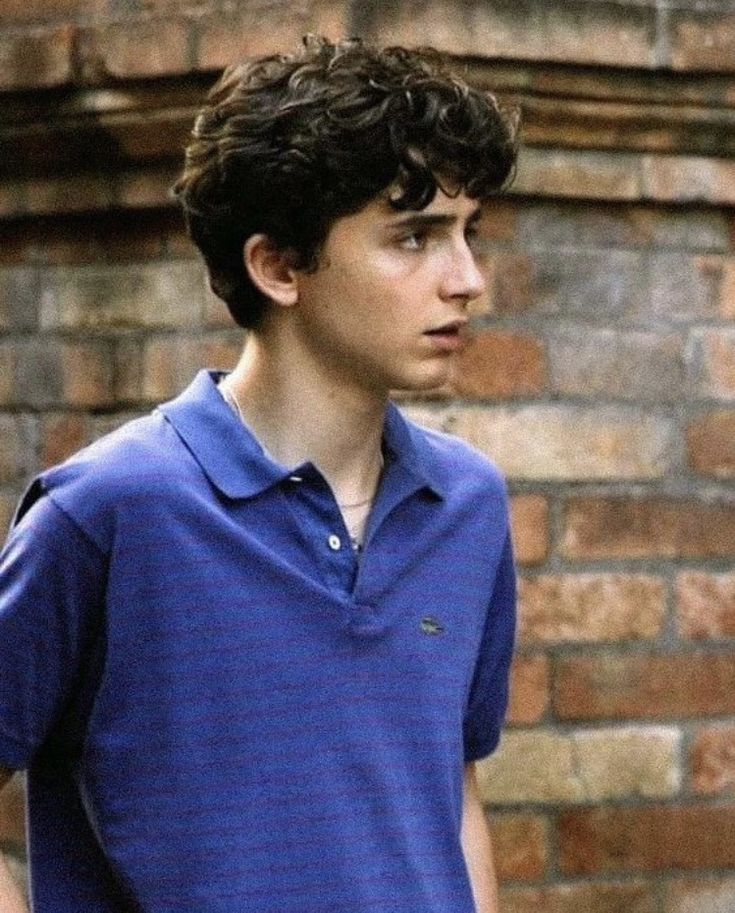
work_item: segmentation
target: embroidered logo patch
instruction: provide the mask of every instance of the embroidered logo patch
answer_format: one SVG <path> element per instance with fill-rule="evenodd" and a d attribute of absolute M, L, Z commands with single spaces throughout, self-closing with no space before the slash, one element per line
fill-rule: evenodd
<path fill-rule="evenodd" d="M 428 635 L 436 635 L 443 634 L 445 630 L 439 621 L 431 617 L 424 617 L 421 622 L 421 628 L 423 632 Z"/>

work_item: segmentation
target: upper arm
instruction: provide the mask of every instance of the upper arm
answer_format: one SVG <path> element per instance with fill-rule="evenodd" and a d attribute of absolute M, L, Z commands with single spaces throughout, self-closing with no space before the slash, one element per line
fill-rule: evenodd
<path fill-rule="evenodd" d="M 0 763 L 7 769 L 22 769 L 28 766 L 36 752 L 61 717 L 78 682 L 101 617 L 105 572 L 101 552 L 48 497 L 41 497 L 24 515 L 14 528 L 0 557 Z"/>

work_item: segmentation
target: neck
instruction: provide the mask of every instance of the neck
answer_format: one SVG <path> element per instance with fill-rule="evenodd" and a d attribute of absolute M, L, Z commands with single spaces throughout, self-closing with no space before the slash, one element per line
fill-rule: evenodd
<path fill-rule="evenodd" d="M 332 380 L 313 363 L 306 369 L 294 362 L 292 349 L 281 349 L 274 339 L 266 340 L 252 333 L 240 361 L 226 382 L 229 393 L 236 401 L 244 419 L 266 450 L 280 463 L 290 467 L 310 460 L 329 483 L 339 503 L 350 504 L 372 496 L 377 485 L 382 465 L 381 442 L 387 395 Z"/>

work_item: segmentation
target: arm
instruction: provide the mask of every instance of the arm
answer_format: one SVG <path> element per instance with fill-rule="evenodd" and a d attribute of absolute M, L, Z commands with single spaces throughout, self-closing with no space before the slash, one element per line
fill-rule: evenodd
<path fill-rule="evenodd" d="M 16 884 L 0 852 L 0 909 L 5 913 L 27 913 L 28 909 Z M 0 792 L 13 776 L 13 771 L 0 766 Z"/>
<path fill-rule="evenodd" d="M 461 842 L 469 875 L 477 913 L 499 913 L 498 894 L 491 839 L 478 788 L 475 766 L 474 762 L 465 764 Z"/>

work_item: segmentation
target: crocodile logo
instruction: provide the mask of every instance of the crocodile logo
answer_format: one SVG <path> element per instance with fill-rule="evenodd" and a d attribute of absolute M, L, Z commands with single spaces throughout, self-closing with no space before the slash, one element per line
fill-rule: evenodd
<path fill-rule="evenodd" d="M 424 634 L 431 635 L 439 635 L 444 633 L 445 629 L 439 621 L 431 617 L 424 617 L 421 622 L 421 628 Z"/>

